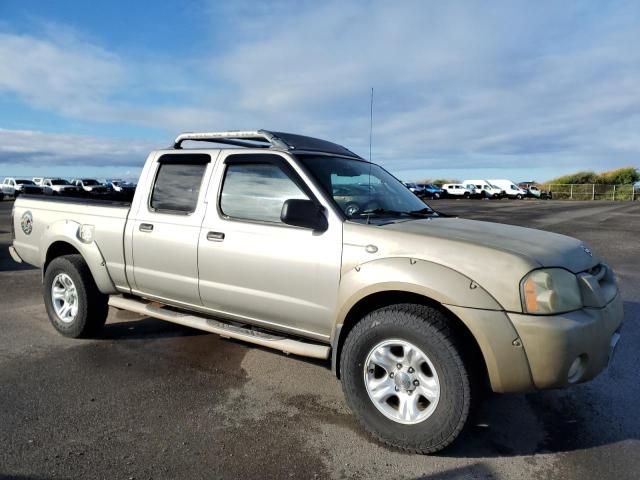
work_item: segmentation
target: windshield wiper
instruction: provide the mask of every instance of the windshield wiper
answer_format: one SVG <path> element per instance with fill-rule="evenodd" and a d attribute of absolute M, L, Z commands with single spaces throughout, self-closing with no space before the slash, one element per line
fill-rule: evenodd
<path fill-rule="evenodd" d="M 400 211 L 388 209 L 381 208 L 377 208 L 372 210 L 367 210 L 360 213 L 359 212 L 359 216 L 378 215 L 388 215 L 399 216 L 406 215 L 414 217 L 422 218 L 427 216 L 438 215 L 431 209 L 427 207 L 419 210 L 407 211 Z"/>

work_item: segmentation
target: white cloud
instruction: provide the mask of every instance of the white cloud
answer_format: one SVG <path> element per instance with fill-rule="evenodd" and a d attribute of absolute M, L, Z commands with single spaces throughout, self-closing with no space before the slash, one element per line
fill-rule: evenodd
<path fill-rule="evenodd" d="M 596 168 L 635 161 L 640 141 L 640 49 L 634 48 L 640 41 L 635 21 L 639 9 L 632 3 L 603 6 L 571 5 L 554 2 L 457 3 L 445 2 L 278 2 L 258 5 L 234 2 L 221 9 L 217 1 L 209 14 L 225 37 L 224 45 L 213 44 L 196 58 L 171 58 L 155 52 L 153 59 L 121 56 L 71 31 L 58 36 L 54 27 L 42 35 L 0 34 L 0 65 L 11 66 L 0 70 L 0 90 L 17 96 L 29 105 L 81 121 L 114 123 L 155 128 L 170 137 L 178 131 L 204 129 L 267 128 L 324 136 L 362 153 L 367 152 L 369 87 L 375 87 L 374 158 L 413 170 L 437 166 L 502 167 L 527 163 L 545 167 Z M 109 149 L 119 142 L 96 140 L 98 149 L 103 142 Z M 55 158 L 58 154 L 42 142 L 41 147 Z"/>
<path fill-rule="evenodd" d="M 159 146 L 148 142 L 132 142 L 128 140 L 108 139 L 77 135 L 44 133 L 37 131 L 0 129 L 0 164 L 9 165 L 31 165 L 51 167 L 75 165 L 118 166 L 130 166 L 141 167 L 150 150 Z"/>
<path fill-rule="evenodd" d="M 115 55 L 100 47 L 79 41 L 64 34 L 57 41 L 47 38 L 38 38 L 31 36 L 0 33 L 0 63 L 3 67 L 0 74 L 0 90 L 16 95 L 33 106 L 41 108 L 51 109 L 66 115 L 77 116 L 92 115 L 101 110 L 103 103 L 116 91 L 126 85 L 127 74 L 121 60 Z"/>

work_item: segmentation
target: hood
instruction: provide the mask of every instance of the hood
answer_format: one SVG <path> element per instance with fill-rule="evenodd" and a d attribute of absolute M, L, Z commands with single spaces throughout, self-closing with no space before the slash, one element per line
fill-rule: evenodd
<path fill-rule="evenodd" d="M 599 259 L 586 251 L 583 243 L 575 238 L 541 230 L 497 223 L 454 218 L 434 218 L 436 219 L 404 222 L 385 225 L 382 229 L 404 232 L 429 237 L 473 244 L 515 255 L 535 263 L 540 267 L 561 267 L 576 273 L 587 270 L 599 263 Z"/>
<path fill-rule="evenodd" d="M 436 218 L 393 223 L 381 226 L 358 224 L 346 221 L 344 231 L 343 271 L 353 268 L 359 263 L 383 258 L 404 257 L 415 258 L 439 264 L 460 273 L 473 280 L 485 289 L 507 310 L 520 311 L 520 282 L 529 271 L 542 267 L 561 267 L 576 273 L 590 269 L 599 263 L 599 259 L 588 252 L 579 240 L 563 235 L 527 228 L 495 223 L 453 218 Z M 379 249 L 374 256 L 366 253 L 363 247 L 374 244 Z"/>

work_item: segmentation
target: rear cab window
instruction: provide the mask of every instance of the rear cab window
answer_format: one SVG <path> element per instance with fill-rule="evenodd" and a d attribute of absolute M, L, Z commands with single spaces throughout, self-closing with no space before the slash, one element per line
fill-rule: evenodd
<path fill-rule="evenodd" d="M 178 214 L 187 215 L 192 213 L 196 210 L 204 176 L 208 165 L 211 161 L 211 157 L 206 154 L 165 154 L 158 159 L 159 164 L 149 202 L 150 210 L 160 213 Z"/>

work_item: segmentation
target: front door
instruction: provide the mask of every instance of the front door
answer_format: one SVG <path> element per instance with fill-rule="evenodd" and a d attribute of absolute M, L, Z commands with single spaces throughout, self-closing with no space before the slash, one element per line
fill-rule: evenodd
<path fill-rule="evenodd" d="M 336 303 L 340 273 L 342 242 L 342 223 L 329 208 L 325 209 L 329 222 L 329 229 L 323 233 L 281 223 L 280 215 L 284 201 L 293 198 L 312 199 L 326 206 L 312 186 L 308 185 L 288 158 L 275 153 L 229 154 L 219 166 L 216 183 L 222 186 L 211 191 L 209 197 L 210 206 L 205 217 L 200 235 L 198 264 L 200 276 L 200 291 L 204 307 L 238 320 L 324 339 L 330 335 Z"/>
<path fill-rule="evenodd" d="M 213 165 L 210 155 L 201 153 L 176 153 L 162 155 L 155 166 L 154 179 L 147 202 L 140 202 L 134 219 L 128 219 L 133 223 L 132 238 L 133 270 L 136 293 L 191 305 L 201 305 L 198 289 L 198 277 L 197 250 L 201 225 L 206 211 L 206 205 L 203 198 Z"/>

